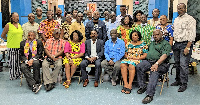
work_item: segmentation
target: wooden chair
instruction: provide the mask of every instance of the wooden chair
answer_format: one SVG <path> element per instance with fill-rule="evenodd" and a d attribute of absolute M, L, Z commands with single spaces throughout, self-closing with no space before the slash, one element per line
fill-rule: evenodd
<path fill-rule="evenodd" d="M 159 80 L 161 84 L 158 84 L 158 86 L 161 86 L 160 96 L 162 94 L 163 86 L 164 88 L 164 83 L 167 82 L 167 87 L 169 87 L 169 81 L 168 72 L 164 74 L 162 74 L 162 80 L 161 78 L 162 81 Z M 146 71 L 148 72 L 144 72 L 148 75 L 148 79 L 150 75 L 150 71 Z M 145 82 L 148 83 L 148 81 Z"/>

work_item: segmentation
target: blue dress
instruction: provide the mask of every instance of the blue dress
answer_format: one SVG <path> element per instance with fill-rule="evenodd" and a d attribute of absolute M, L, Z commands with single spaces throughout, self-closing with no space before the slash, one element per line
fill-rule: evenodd
<path fill-rule="evenodd" d="M 173 31 L 174 31 L 172 27 L 172 25 L 167 25 L 166 27 L 162 28 L 161 29 L 161 24 L 160 24 L 156 26 L 156 29 L 160 29 L 163 34 L 163 38 L 167 41 L 169 42 L 171 36 L 172 38 L 173 36 Z"/>
<path fill-rule="evenodd" d="M 142 56 L 143 54 L 148 52 L 148 46 L 144 43 L 146 42 L 143 42 L 139 45 L 134 45 L 129 42 L 130 43 L 127 43 L 126 47 L 126 51 L 124 52 L 128 53 L 128 57 L 121 61 L 121 63 L 125 63 L 134 65 L 135 66 L 141 62 L 143 60 L 136 60 L 128 59 L 129 57 L 133 57 L 138 58 Z"/>

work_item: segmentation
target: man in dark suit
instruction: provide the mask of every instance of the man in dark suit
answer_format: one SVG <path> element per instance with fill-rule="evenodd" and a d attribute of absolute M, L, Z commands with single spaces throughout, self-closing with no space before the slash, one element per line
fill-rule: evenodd
<path fill-rule="evenodd" d="M 92 30 L 90 35 L 91 39 L 86 40 L 85 45 L 85 60 L 82 61 L 80 65 L 80 67 L 82 74 L 82 79 L 84 80 L 83 87 L 86 87 L 89 82 L 88 77 L 86 70 L 86 68 L 88 65 L 89 64 L 95 64 L 95 79 L 94 86 L 97 87 L 98 87 L 98 84 L 99 76 L 101 72 L 101 63 L 104 51 L 104 44 L 103 40 L 99 39 L 97 39 L 97 37 L 98 35 L 96 30 Z"/>
<path fill-rule="evenodd" d="M 104 22 L 100 20 L 99 19 L 100 15 L 98 11 L 95 11 L 93 14 L 93 20 L 87 23 L 85 27 L 85 33 L 86 39 L 90 39 L 90 33 L 93 29 L 97 30 L 98 35 L 98 39 L 100 39 L 104 41 L 104 43 L 105 43 L 107 39 L 107 35 L 106 26 Z"/>
<path fill-rule="evenodd" d="M 21 41 L 20 46 L 20 54 L 21 70 L 25 77 L 27 81 L 29 87 L 31 88 L 33 92 L 37 93 L 42 85 L 40 83 L 40 66 L 39 59 L 43 58 L 42 57 L 43 47 L 42 41 L 34 38 L 36 37 L 36 31 L 29 31 L 27 40 Z M 30 70 L 30 67 L 33 67 L 33 76 Z"/>

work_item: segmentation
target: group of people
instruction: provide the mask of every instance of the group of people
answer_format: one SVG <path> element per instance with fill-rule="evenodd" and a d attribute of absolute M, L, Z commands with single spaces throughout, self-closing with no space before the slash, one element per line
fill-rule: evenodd
<path fill-rule="evenodd" d="M 42 9 L 38 7 L 36 11 L 37 17 L 32 12 L 28 16 L 29 21 L 21 26 L 19 23 L 19 15 L 15 12 L 11 14 L 11 21 L 5 27 L 1 36 L 7 41 L 8 52 L 10 68 L 10 80 L 20 78 L 21 72 L 25 75 L 29 87 L 36 93 L 40 90 L 41 85 L 40 76 L 40 67 L 42 66 L 44 86 L 47 91 L 52 90 L 55 86 L 59 72 L 64 64 L 65 66 L 66 80 L 63 84 L 64 88 L 69 88 L 71 84 L 71 79 L 77 68 L 80 68 L 82 75 L 83 87 L 87 86 L 89 82 L 86 67 L 90 64 L 95 64 L 95 78 L 94 87 L 98 87 L 99 77 L 103 68 L 105 72 L 109 75 L 112 85 L 116 86 L 118 80 L 122 77 L 124 84 L 121 92 L 127 94 L 131 93 L 134 78 L 136 74 L 139 87 L 137 93 L 141 94 L 146 91 L 147 96 L 141 102 L 145 104 L 151 102 L 155 93 L 155 89 L 160 75 L 168 72 L 169 66 L 169 57 L 171 50 L 173 50 L 176 69 L 176 81 L 170 85 L 175 86 L 181 85 L 177 92 L 182 92 L 187 89 L 188 75 L 188 67 L 192 49 L 192 42 L 195 41 L 196 33 L 196 20 L 186 13 L 186 6 L 183 2 L 177 5 L 177 10 L 179 15 L 175 20 L 173 26 L 168 24 L 167 15 L 161 15 L 159 19 L 158 17 L 160 13 L 159 9 L 152 10 L 153 18 L 147 21 L 147 16 L 140 10 L 135 12 L 133 16 L 126 13 L 126 6 L 121 4 L 120 9 L 121 15 L 116 16 L 115 12 L 104 11 L 105 20 L 103 21 L 99 20 L 100 15 L 98 11 L 93 12 L 91 11 L 87 11 L 87 18 L 83 23 L 83 14 L 74 9 L 71 14 L 69 13 L 65 14 L 65 17 L 61 16 L 62 11 L 59 7 L 57 10 L 55 16 L 51 10 L 46 13 L 46 20 L 42 15 Z M 146 71 L 150 71 L 149 83 L 145 84 L 144 76 Z M 54 70 L 51 72 L 49 68 L 49 64 L 54 64 Z M 28 70 L 33 66 L 33 76 L 30 70 Z"/>

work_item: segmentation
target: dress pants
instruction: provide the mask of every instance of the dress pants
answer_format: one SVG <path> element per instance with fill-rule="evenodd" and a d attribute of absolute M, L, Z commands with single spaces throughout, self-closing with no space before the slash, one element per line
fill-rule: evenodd
<path fill-rule="evenodd" d="M 192 51 L 191 49 L 189 52 L 189 54 L 185 55 L 184 54 L 184 50 L 188 42 L 175 42 L 175 44 L 173 46 L 173 50 L 175 63 L 176 69 L 176 77 L 175 79 L 176 81 L 181 83 L 182 84 L 187 84 L 188 80 L 189 63 L 191 57 Z M 192 50 L 192 45 L 191 48 Z"/>
<path fill-rule="evenodd" d="M 28 64 L 22 63 L 21 66 L 21 70 L 25 77 L 27 81 L 29 87 L 31 87 L 35 84 L 39 84 L 40 82 L 40 65 L 39 60 L 34 60 L 33 63 L 32 67 L 33 65 L 33 74 L 31 73 L 30 66 L 26 65 Z"/>
<path fill-rule="evenodd" d="M 52 74 L 49 69 L 50 63 L 51 62 L 48 62 L 45 58 L 42 64 L 43 75 L 44 85 L 52 83 L 57 83 L 57 79 L 59 72 L 62 67 L 62 59 L 60 58 L 58 58 L 58 60 L 54 62 L 54 71 L 53 69 Z"/>
<path fill-rule="evenodd" d="M 159 65 L 157 71 L 153 72 L 151 71 L 150 73 L 149 82 L 147 86 L 146 94 L 152 96 L 154 96 L 155 92 L 155 89 L 158 81 L 159 75 L 161 75 L 167 72 L 168 72 L 169 68 L 169 64 L 167 63 L 163 63 Z M 151 63 L 148 61 L 147 60 L 143 60 L 142 62 L 137 65 L 136 64 L 137 76 L 138 83 L 141 89 L 142 88 L 145 86 L 146 86 L 144 79 L 145 72 L 150 70 L 151 66 L 156 63 Z"/>
<path fill-rule="evenodd" d="M 80 62 L 80 67 L 82 75 L 83 82 L 85 79 L 88 79 L 88 75 L 86 71 L 86 67 L 90 64 L 92 63 L 86 59 L 84 60 L 82 60 L 81 64 Z M 98 59 L 94 62 L 95 66 L 95 81 L 98 81 L 99 80 L 99 76 L 101 73 L 101 61 L 103 60 L 100 59 Z"/>
<path fill-rule="evenodd" d="M 104 72 L 108 73 L 111 78 L 116 81 L 117 80 L 120 73 L 121 68 L 120 67 L 121 60 L 115 62 L 114 66 L 110 66 L 108 61 L 106 59 L 102 61 L 101 66 L 103 69 L 104 67 Z"/>

